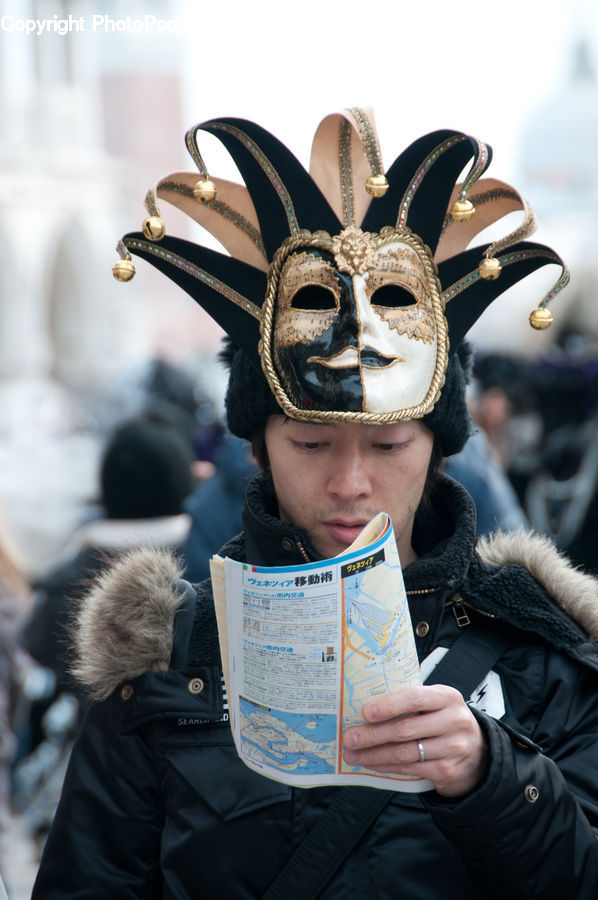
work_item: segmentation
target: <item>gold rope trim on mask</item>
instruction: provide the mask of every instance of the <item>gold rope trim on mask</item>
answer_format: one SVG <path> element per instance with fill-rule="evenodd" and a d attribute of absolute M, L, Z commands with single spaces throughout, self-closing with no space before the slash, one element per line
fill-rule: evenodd
<path fill-rule="evenodd" d="M 378 141 L 374 130 L 367 115 L 363 109 L 354 106 L 350 111 L 354 118 L 357 124 L 364 149 L 372 174 L 378 176 L 384 174 L 381 154 Z"/>
<path fill-rule="evenodd" d="M 139 240 L 135 238 L 129 238 L 126 242 L 126 247 L 141 250 L 164 260 L 195 278 L 214 290 L 258 320 L 261 318 L 261 309 L 255 304 L 208 272 L 193 264 L 176 254 L 152 243 Z"/>
<path fill-rule="evenodd" d="M 219 121 L 209 123 L 212 128 L 223 131 L 233 136 L 249 151 L 261 168 L 272 185 L 284 208 L 291 234 L 296 234 L 299 229 L 298 223 L 291 197 L 276 170 L 270 161 L 254 141 L 239 128 Z"/>
<path fill-rule="evenodd" d="M 376 249 L 394 239 L 409 245 L 423 262 L 432 295 L 435 322 L 437 326 L 437 355 L 435 369 L 425 400 L 416 406 L 384 413 L 343 411 L 307 410 L 295 406 L 290 400 L 281 383 L 272 358 L 272 339 L 278 287 L 282 267 L 289 255 L 300 249 L 316 248 L 333 252 L 334 240 L 326 231 L 311 232 L 305 229 L 286 239 L 276 252 L 270 267 L 266 296 L 262 310 L 262 317 L 260 325 L 260 355 L 264 374 L 279 406 L 288 417 L 302 421 L 323 423 L 348 422 L 377 425 L 392 424 L 396 422 L 420 418 L 429 413 L 438 400 L 445 380 L 449 346 L 448 327 L 443 311 L 444 306 L 437 275 L 437 269 L 430 252 L 421 239 L 407 228 L 397 229 L 384 225 L 379 234 L 367 233 Z"/>
<path fill-rule="evenodd" d="M 533 249 L 529 249 L 516 252 L 497 258 L 502 268 L 526 259 L 541 258 L 556 263 L 562 267 L 562 274 L 538 306 L 544 309 L 548 304 L 568 283 L 570 279 L 570 273 L 560 257 L 552 251 Z M 442 296 L 446 304 L 459 294 L 470 287 L 481 278 L 479 271 L 477 268 L 460 279 L 443 292 Z"/>
<path fill-rule="evenodd" d="M 339 129 L 339 143 L 338 152 L 340 181 L 343 211 L 343 223 L 345 227 L 354 224 L 354 206 L 351 153 L 351 126 L 347 119 L 342 118 Z"/>
<path fill-rule="evenodd" d="M 437 146 L 426 158 L 423 163 L 419 166 L 410 182 L 409 186 L 405 192 L 399 206 L 399 210 L 396 222 L 396 228 L 404 227 L 407 219 L 411 203 L 426 174 L 429 169 L 440 157 L 444 153 L 452 147 L 466 139 L 465 135 L 454 135 Z"/>
<path fill-rule="evenodd" d="M 229 221 L 244 233 L 267 260 L 267 254 L 260 233 L 246 218 L 232 207 L 220 200 L 214 198 L 209 205 L 209 210 L 217 213 Z M 160 190 L 168 191 L 192 198 L 194 199 L 193 188 L 185 184 L 174 181 L 164 181 L 160 183 Z"/>

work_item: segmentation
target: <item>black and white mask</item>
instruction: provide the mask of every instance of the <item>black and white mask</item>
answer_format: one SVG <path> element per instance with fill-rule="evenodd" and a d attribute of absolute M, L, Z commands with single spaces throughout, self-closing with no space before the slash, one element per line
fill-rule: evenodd
<path fill-rule="evenodd" d="M 433 264 L 425 248 L 412 234 L 391 229 L 380 235 L 369 235 L 352 226 L 329 240 L 322 234 L 314 236 L 315 244 L 288 252 L 280 268 L 271 336 L 272 358 L 280 387 L 292 406 L 303 411 L 324 411 L 355 414 L 356 420 L 375 421 L 381 416 L 390 421 L 413 417 L 420 408 L 422 416 L 433 403 L 437 393 L 435 378 L 440 366 L 444 375 L 446 330 Z"/>

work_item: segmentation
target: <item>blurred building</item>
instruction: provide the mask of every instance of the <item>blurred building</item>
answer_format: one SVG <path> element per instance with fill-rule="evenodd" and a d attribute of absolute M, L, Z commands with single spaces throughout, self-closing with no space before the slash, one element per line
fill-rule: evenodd
<path fill-rule="evenodd" d="M 150 358 L 179 344 L 187 351 L 214 337 L 214 330 L 189 327 L 194 305 L 149 266 L 128 285 L 116 284 L 111 274 L 118 237 L 140 225 L 146 214 L 142 201 L 157 175 L 182 166 L 185 155 L 182 86 L 187 37 L 176 3 L 137 2 L 93 4 L 84 0 L 0 2 L 0 197 L 0 502 L 33 569 L 51 558 L 81 514 L 81 506 L 94 495 L 101 430 L 114 422 L 103 422 L 106 391 Z M 47 22 L 42 34 L 26 34 L 24 22 L 29 18 Z M 94 29 L 94 17 L 100 10 L 117 25 Z M 60 22 L 68 23 L 69 33 L 59 33 Z M 119 22 L 129 21 L 129 29 L 119 30 Z M 151 27 L 150 14 L 159 24 Z"/>
<path fill-rule="evenodd" d="M 590 36 L 578 39 L 571 48 L 568 76 L 546 99 L 531 119 L 522 142 L 522 173 L 538 214 L 558 237 L 559 244 L 572 272 L 563 324 L 598 338 L 598 258 L 595 251 L 595 236 L 598 229 L 598 156 L 595 149 L 598 144 L 598 36 L 593 41 Z"/>
<path fill-rule="evenodd" d="M 549 265 L 511 290 L 485 313 L 480 323 L 471 333 L 479 350 L 510 353 L 532 358 L 542 355 L 565 330 L 576 330 L 598 341 L 598 257 L 595 250 L 595 235 L 598 228 L 598 156 L 595 149 L 598 141 L 598 39 L 589 27 L 583 35 L 584 20 L 581 14 L 578 20 L 578 36 L 573 40 L 567 54 L 567 63 L 563 77 L 557 79 L 542 101 L 530 114 L 520 138 L 519 166 L 521 174 L 514 184 L 529 201 L 539 220 L 537 240 L 555 248 L 566 262 L 571 272 L 571 284 L 555 299 L 552 307 L 554 318 L 552 327 L 541 333 L 531 331 L 527 321 L 528 314 L 558 277 L 558 268 Z M 522 218 L 513 214 L 513 226 Z"/>

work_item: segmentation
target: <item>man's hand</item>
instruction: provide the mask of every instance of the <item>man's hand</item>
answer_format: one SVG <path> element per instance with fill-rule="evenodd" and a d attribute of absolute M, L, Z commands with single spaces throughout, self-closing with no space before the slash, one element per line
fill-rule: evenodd
<path fill-rule="evenodd" d="M 347 764 L 362 766 L 385 773 L 417 776 L 429 779 L 438 793 L 446 797 L 458 797 L 469 793 L 483 777 L 488 751 L 484 737 L 479 725 L 458 691 L 450 687 L 438 684 L 406 688 L 377 698 L 365 706 L 363 711 L 367 724 L 350 727 L 344 734 L 344 759 Z M 424 761 L 421 761 L 420 749 L 423 745 Z"/>

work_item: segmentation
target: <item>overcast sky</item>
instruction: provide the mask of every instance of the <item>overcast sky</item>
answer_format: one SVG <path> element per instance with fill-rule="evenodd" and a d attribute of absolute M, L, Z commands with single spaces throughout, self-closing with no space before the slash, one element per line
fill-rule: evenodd
<path fill-rule="evenodd" d="M 219 0 L 111 0 L 78 0 L 65 4 L 52 0 L 0 0 L 2 20 L 0 72 L 5 89 L 9 81 L 12 93 L 31 76 L 19 70 L 26 55 L 17 53 L 18 45 L 37 43 L 40 54 L 47 54 L 62 41 L 69 42 L 81 61 L 98 53 L 109 68 L 179 68 L 183 75 L 186 125 L 214 116 L 231 115 L 253 118 L 285 140 L 306 163 L 313 133 L 322 116 L 347 106 L 374 106 L 385 162 L 389 164 L 406 144 L 427 131 L 447 127 L 471 133 L 495 146 L 494 177 L 512 178 L 524 118 L 568 75 L 572 45 L 582 35 L 589 38 L 598 56 L 598 4 L 591 0 L 505 0 L 490 5 L 468 0 Z M 10 26 L 21 17 L 63 17 L 65 8 L 84 15 L 86 34 L 26 36 Z M 95 13 L 140 19 L 149 13 L 177 20 L 176 30 L 158 33 L 155 28 L 122 33 L 90 27 Z"/>
<path fill-rule="evenodd" d="M 386 164 L 416 136 L 446 126 L 471 133 L 495 146 L 495 176 L 512 177 L 517 141 L 524 118 L 567 72 L 571 45 L 577 34 L 598 34 L 598 6 L 582 0 L 503 0 L 493 5 L 466 0 L 434 0 L 430 2 L 395 0 L 253 0 L 228 0 L 218 3 L 189 3 L 184 11 L 194 37 L 187 101 L 191 121 L 229 113 L 254 118 L 290 143 L 302 160 L 307 162 L 312 133 L 323 115 L 346 106 L 369 105 L 374 106 Z"/>

